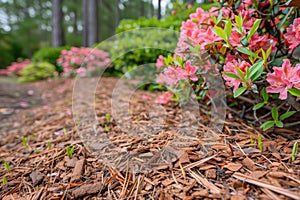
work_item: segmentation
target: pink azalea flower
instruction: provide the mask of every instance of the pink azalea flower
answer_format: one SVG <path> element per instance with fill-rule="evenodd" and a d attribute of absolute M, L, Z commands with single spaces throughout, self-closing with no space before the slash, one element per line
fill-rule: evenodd
<path fill-rule="evenodd" d="M 294 67 L 292 67 L 290 62 L 288 59 L 284 59 L 282 67 L 273 67 L 274 71 L 275 72 L 267 74 L 267 79 L 265 79 L 269 82 L 270 86 L 267 87 L 266 90 L 269 93 L 280 93 L 280 94 L 279 98 L 282 100 L 286 99 L 288 94 L 287 89 L 295 87 L 296 88 L 299 86 L 300 82 L 300 64 L 298 64 Z"/>
<path fill-rule="evenodd" d="M 193 81 L 197 81 L 198 80 L 198 76 L 197 78 L 196 73 L 198 68 L 197 67 L 192 65 L 190 61 L 187 61 L 185 64 L 185 70 L 183 72 L 184 79 L 185 78 L 187 79 L 188 78 Z"/>
<path fill-rule="evenodd" d="M 204 13 L 203 9 L 201 8 L 197 8 L 196 13 L 194 13 L 190 14 L 190 19 L 194 21 L 194 20 L 198 22 L 202 22 L 206 16 Z"/>
<path fill-rule="evenodd" d="M 296 47 L 300 44 L 300 18 L 296 18 L 293 23 L 287 29 L 287 33 L 284 35 L 286 39 L 286 42 L 290 50 L 289 49 L 289 53 L 292 53 Z"/>
<path fill-rule="evenodd" d="M 275 48 L 276 43 L 275 41 L 269 38 L 268 37 L 267 35 L 259 36 L 257 32 L 251 37 L 251 38 L 249 46 L 252 51 L 255 52 L 262 48 L 265 51 L 267 51 L 271 44 L 272 46 L 272 51 L 276 51 L 276 46 Z"/>
<path fill-rule="evenodd" d="M 160 54 L 156 62 L 156 67 L 160 68 L 164 66 L 165 66 L 164 61 L 164 57 L 161 55 Z"/>
<path fill-rule="evenodd" d="M 235 60 L 231 61 L 233 62 L 227 62 L 227 63 L 224 67 L 224 72 L 228 72 L 236 74 L 239 78 L 240 76 L 235 67 L 236 66 L 241 69 L 244 73 L 244 74 L 246 73 L 246 69 L 247 67 L 250 68 L 251 66 L 248 62 L 244 61 L 243 61 L 239 63 Z M 223 74 L 224 75 L 222 75 L 225 81 L 226 81 L 226 85 L 230 87 L 234 87 L 233 89 L 234 93 L 239 87 L 241 83 L 241 81 Z"/>
<path fill-rule="evenodd" d="M 31 96 L 34 94 L 34 91 L 32 90 L 28 90 L 27 93 L 30 97 Z"/>
<path fill-rule="evenodd" d="M 235 47 L 241 47 L 243 46 L 240 41 L 241 40 L 243 36 L 239 33 L 236 31 L 232 31 L 232 32 L 229 39 L 231 45 Z"/>
<path fill-rule="evenodd" d="M 163 104 L 167 104 L 168 103 L 172 100 L 173 95 L 174 94 L 169 91 L 168 91 L 166 92 L 165 92 L 161 95 L 156 98 L 155 103 Z"/>

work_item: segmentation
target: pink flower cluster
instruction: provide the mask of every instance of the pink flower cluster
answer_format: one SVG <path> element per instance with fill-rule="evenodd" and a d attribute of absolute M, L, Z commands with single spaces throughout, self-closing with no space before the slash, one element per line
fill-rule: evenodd
<path fill-rule="evenodd" d="M 163 56 L 159 56 L 156 63 L 157 68 L 163 68 L 157 79 L 158 83 L 165 84 L 176 89 L 179 81 L 187 81 L 198 84 L 197 70 L 200 75 L 202 68 L 195 66 L 189 61 L 190 57 L 196 56 L 209 53 L 217 59 L 221 58 L 221 60 L 217 60 L 218 66 L 215 64 L 209 64 L 204 67 L 206 71 L 210 70 L 227 72 L 222 75 L 226 85 L 233 88 L 234 92 L 242 86 L 246 86 L 248 90 L 257 87 L 258 82 L 252 81 L 259 79 L 260 83 L 265 80 L 262 71 L 268 68 L 272 70 L 272 65 L 268 66 L 271 56 L 275 59 L 285 57 L 282 53 L 278 54 L 277 47 L 286 44 L 289 49 L 289 53 L 293 53 L 296 47 L 300 46 L 300 18 L 296 18 L 290 26 L 286 30 L 286 34 L 280 33 L 280 40 L 272 35 L 271 31 L 264 28 L 264 25 L 279 25 L 282 20 L 279 16 L 269 22 L 263 19 L 263 16 L 256 12 L 252 5 L 253 0 L 245 0 L 234 13 L 230 8 L 230 4 L 220 9 L 212 7 L 208 12 L 198 8 L 195 13 L 191 14 L 188 20 L 182 22 L 180 35 L 171 65 L 169 59 L 164 60 Z M 295 88 L 300 90 L 300 64 L 297 64 L 293 67 L 288 59 L 284 59 L 282 67 L 273 67 L 273 73 L 267 73 L 266 81 L 271 85 L 266 88 L 267 93 L 280 93 L 279 99 L 287 99 L 288 88 Z M 269 2 L 261 2 L 260 4 L 266 11 L 270 4 Z M 230 32 L 226 29 L 229 19 L 232 25 Z M 161 96 L 158 101 L 166 100 L 166 96 Z M 257 63 L 263 61 L 263 65 L 257 65 Z M 278 44 L 281 40 L 285 43 Z M 261 67 L 258 72 L 257 66 Z M 253 70 L 252 66 L 256 66 Z M 256 27 L 255 32 L 253 28 Z M 180 61 L 177 60 L 178 56 Z"/>
<path fill-rule="evenodd" d="M 156 81 L 161 84 L 166 84 L 170 86 L 176 85 L 178 81 L 188 79 L 192 81 L 197 81 L 198 79 L 196 75 L 197 70 L 198 68 L 197 67 L 192 65 L 190 61 L 187 61 L 184 66 L 184 68 L 182 68 L 179 66 L 169 66 L 163 70 L 163 71 L 158 77 Z"/>
<path fill-rule="evenodd" d="M 293 24 L 289 25 L 291 26 L 287 28 L 287 31 L 285 35 L 284 35 L 286 39 L 286 42 L 289 48 L 289 53 L 292 53 L 296 47 L 300 45 L 300 18 L 296 18 L 293 23 Z"/>
<path fill-rule="evenodd" d="M 88 75 L 88 73 L 93 71 L 100 67 L 104 67 L 110 64 L 111 61 L 109 57 L 109 53 L 106 52 L 98 49 L 88 48 L 80 47 L 82 48 L 72 47 L 71 50 L 64 50 L 61 52 L 61 56 L 58 58 L 57 63 L 61 65 L 63 67 L 63 71 L 62 76 L 68 77 L 71 76 L 77 75 L 81 77 L 84 77 Z"/>
<path fill-rule="evenodd" d="M 241 78 L 239 74 L 236 69 L 237 66 L 244 74 L 245 76 L 246 72 L 246 68 L 250 68 L 251 67 L 250 63 L 246 62 L 247 61 L 238 62 L 235 60 L 230 61 L 232 62 L 227 62 L 224 67 L 224 72 L 229 72 L 234 74 Z M 234 91 L 236 91 L 239 87 L 242 82 L 239 80 L 228 76 L 224 74 L 223 77 L 223 79 L 226 81 L 226 85 L 230 87 L 234 87 L 233 90 Z"/>
<path fill-rule="evenodd" d="M 269 82 L 270 86 L 267 87 L 266 90 L 269 93 L 280 93 L 280 94 L 279 98 L 283 100 L 288 98 L 287 97 L 288 92 L 287 89 L 290 88 L 295 88 L 300 90 L 300 64 L 298 64 L 294 67 L 292 67 L 290 62 L 288 59 L 284 59 L 282 67 L 275 67 L 273 68 L 274 72 L 267 75 L 267 79 L 265 79 Z"/>
<path fill-rule="evenodd" d="M 25 59 L 25 60 L 18 62 L 14 62 L 9 66 L 5 69 L 0 70 L 0 75 L 9 75 L 7 74 L 12 73 L 16 75 L 20 75 L 20 71 L 26 66 L 32 63 L 31 62 L 29 59 Z"/>
<path fill-rule="evenodd" d="M 174 96 L 172 92 L 168 91 L 166 92 L 165 92 L 161 95 L 156 98 L 155 103 L 164 104 L 166 104 L 170 102 L 171 100 L 172 102 L 172 97 Z"/>

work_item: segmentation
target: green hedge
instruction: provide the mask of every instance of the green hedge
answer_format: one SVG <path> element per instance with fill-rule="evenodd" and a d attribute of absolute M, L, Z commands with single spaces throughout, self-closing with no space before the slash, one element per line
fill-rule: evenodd
<path fill-rule="evenodd" d="M 47 47 L 43 48 L 33 54 L 32 61 L 35 62 L 47 62 L 55 66 L 56 67 L 56 71 L 60 73 L 61 71 L 62 73 L 62 67 L 58 65 L 57 64 L 56 60 L 58 59 L 61 53 L 61 51 L 65 49 L 68 50 L 71 48 L 67 46 L 65 47 Z"/>
<path fill-rule="evenodd" d="M 20 72 L 21 76 L 18 80 L 20 82 L 32 82 L 40 80 L 43 80 L 48 78 L 53 77 L 54 72 L 56 71 L 55 66 L 47 62 L 42 62 L 38 63 L 33 63 L 27 66 Z"/>

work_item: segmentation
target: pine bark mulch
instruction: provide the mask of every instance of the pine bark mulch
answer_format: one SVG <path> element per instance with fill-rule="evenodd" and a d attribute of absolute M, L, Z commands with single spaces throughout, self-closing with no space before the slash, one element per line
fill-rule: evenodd
<path fill-rule="evenodd" d="M 104 78 L 101 86 L 96 89 L 96 112 L 98 123 L 95 128 L 101 133 L 107 135 L 112 144 L 122 149 L 138 161 L 152 163 L 151 167 L 139 172 L 125 163 L 116 169 L 102 161 L 111 152 L 103 147 L 93 151 L 90 145 L 77 133 L 72 111 L 72 92 L 74 80 L 64 79 L 47 81 L 26 85 L 26 89 L 34 89 L 34 94 L 29 98 L 38 99 L 44 103 L 33 104 L 23 107 L 14 107 L 15 112 L 9 115 L 2 115 L 0 129 L 1 134 L 0 143 L 0 180 L 6 179 L 7 183 L 0 186 L 0 199 L 151 199 L 182 199 L 186 200 L 195 199 L 300 199 L 300 157 L 298 153 L 295 161 L 291 163 L 293 143 L 300 142 L 300 133 L 292 130 L 284 129 L 273 129 L 264 133 L 259 129 L 253 128 L 245 121 L 236 117 L 226 120 L 219 142 L 214 143 L 207 153 L 203 153 L 204 142 L 201 138 L 206 131 L 210 119 L 203 108 L 196 132 L 200 136 L 183 149 L 179 157 L 173 156 L 176 150 L 165 148 L 165 153 L 160 152 L 180 132 L 180 128 L 176 129 L 182 119 L 180 109 L 172 104 L 161 107 L 153 107 L 153 100 L 158 94 L 145 91 L 138 91 L 132 96 L 130 111 L 133 124 L 150 126 L 151 117 L 148 111 L 156 111 L 152 114 L 165 114 L 165 122 L 158 130 L 153 127 L 154 133 L 148 137 L 142 134 L 126 134 L 117 124 L 117 119 L 112 118 L 107 123 L 107 114 L 111 112 L 111 94 L 117 81 L 113 78 Z M 2 108 L 13 107 L 17 102 L 7 99 Z M 66 153 L 66 147 L 75 147 L 72 159 Z M 260 152 L 257 138 L 260 133 L 262 137 L 262 152 Z M 4 168 L 4 159 L 9 165 L 11 169 Z M 23 93 L 24 98 L 29 94 Z M 0 92 L 7 94 L 4 90 Z"/>

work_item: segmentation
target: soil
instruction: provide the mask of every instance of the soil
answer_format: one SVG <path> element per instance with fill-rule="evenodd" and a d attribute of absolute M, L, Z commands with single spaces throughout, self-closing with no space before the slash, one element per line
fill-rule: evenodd
<path fill-rule="evenodd" d="M 75 80 L 69 79 L 49 80 L 30 84 L 0 83 L 0 115 L 1 119 L 0 130 L 0 178 L 2 182 L 0 188 L 0 199 L 162 199 L 284 199 L 300 199 L 300 157 L 299 152 L 292 163 L 292 149 L 295 142 L 300 143 L 300 133 L 293 129 L 277 128 L 264 132 L 258 128 L 254 128 L 246 121 L 231 113 L 233 118 L 226 119 L 220 133 L 208 128 L 211 121 L 209 107 L 200 106 L 200 117 L 196 117 L 196 126 L 187 126 L 186 123 L 195 122 L 192 114 L 187 119 L 180 107 L 170 103 L 161 107 L 152 102 L 160 92 L 137 91 L 131 95 L 129 107 L 125 98 L 112 103 L 112 96 L 118 80 L 114 78 L 103 78 L 95 91 L 95 112 L 91 114 L 88 109 L 91 102 L 83 98 L 76 109 L 72 111 L 73 88 Z M 85 79 L 86 83 L 95 83 L 97 79 Z M 82 90 L 92 90 L 83 86 Z M 121 113 L 127 109 L 127 114 Z M 123 93 L 118 93 L 122 98 Z"/>

